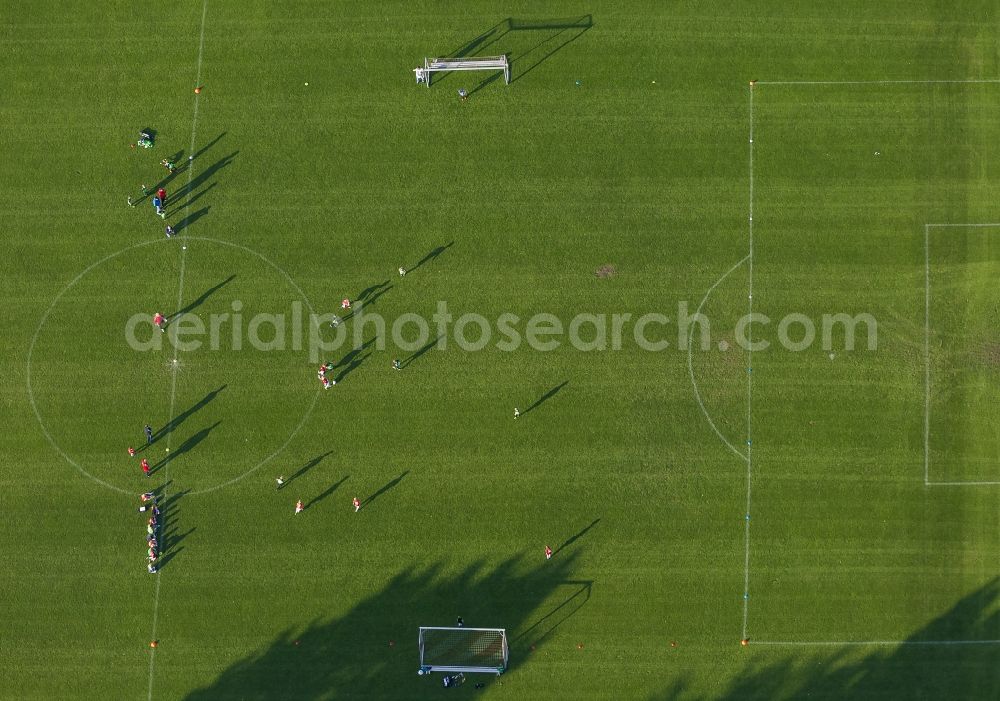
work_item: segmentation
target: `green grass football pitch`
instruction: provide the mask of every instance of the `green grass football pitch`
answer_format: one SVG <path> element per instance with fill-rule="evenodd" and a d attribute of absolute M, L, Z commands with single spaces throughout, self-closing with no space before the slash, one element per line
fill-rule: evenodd
<path fill-rule="evenodd" d="M 211 0 L 144 9 L 119 3 L 21 3 L 3 16 L 0 205 L 8 252 L 0 263 L 4 419 L 0 447 L 0 699 L 416 699 L 440 695 L 440 676 L 418 677 L 417 627 L 455 623 L 507 628 L 511 663 L 504 677 L 473 677 L 451 696 L 532 699 L 988 699 L 1000 697 L 1000 345 L 996 281 L 1000 268 L 1000 60 L 993 3 L 836 2 L 837 7 L 638 2 L 277 4 Z M 542 314 L 569 322 L 589 313 L 579 336 L 593 342 L 602 317 L 628 314 L 620 348 L 575 349 L 565 333 L 554 350 L 499 349 L 498 317 Z M 180 348 L 139 324 L 140 351 L 127 341 L 130 318 L 158 311 L 219 324 L 216 342 Z M 427 55 L 511 55 L 512 84 L 485 73 L 438 75 L 428 90 L 409 73 Z M 164 494 L 165 549 L 159 574 L 147 574 L 138 494 L 151 487 Z M 408 327 L 402 347 L 391 338 L 392 322 L 414 314 L 430 321 L 443 301 L 454 318 L 440 348 Z M 492 338 L 478 351 L 460 349 L 453 327 L 468 312 L 489 320 Z M 340 332 L 347 341 L 318 357 L 336 362 L 334 388 L 318 387 L 312 334 L 332 345 Z M 707 348 L 679 340 L 677 318 L 700 311 L 710 323 Z M 148 480 L 126 452 L 149 422 L 157 433 Z M 843 326 L 822 324 L 836 313 L 876 319 L 875 348 L 860 325 L 853 350 Z M 645 351 L 632 337 L 636 319 L 653 312 L 670 317 L 646 331 L 669 348 Z M 342 297 L 367 299 L 362 316 L 313 326 L 307 313 L 339 313 Z M 138 188 L 163 182 L 172 198 L 166 221 L 157 218 Z M 742 350 L 739 320 L 752 312 L 751 339 L 770 347 Z M 153 150 L 129 149 L 145 127 L 157 131 Z M 157 162 L 176 154 L 180 170 L 171 177 Z"/>

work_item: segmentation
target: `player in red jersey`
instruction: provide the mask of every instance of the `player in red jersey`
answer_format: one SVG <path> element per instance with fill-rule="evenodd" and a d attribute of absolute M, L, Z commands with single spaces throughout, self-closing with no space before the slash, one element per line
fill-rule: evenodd
<path fill-rule="evenodd" d="M 548 546 L 546 544 L 545 549 L 545 556 L 548 561 L 552 558 L 553 553 L 552 549 Z"/>
<path fill-rule="evenodd" d="M 295 509 L 295 514 L 297 514 L 303 511 L 304 509 L 303 501 L 299 500 L 296 502 Z"/>
<path fill-rule="evenodd" d="M 133 457 L 137 454 L 134 448 L 130 446 L 127 450 L 128 450 L 128 453 L 129 457 Z"/>
<path fill-rule="evenodd" d="M 354 497 L 352 501 L 354 507 L 355 513 L 359 511 L 361 507 L 361 501 L 356 497 Z"/>
<path fill-rule="evenodd" d="M 154 313 L 153 321 L 154 325 L 162 331 L 160 332 L 165 332 L 166 319 L 160 312 Z"/>
<path fill-rule="evenodd" d="M 144 457 L 141 461 L 140 466 L 142 469 L 145 476 L 148 477 L 151 469 L 149 463 Z"/>

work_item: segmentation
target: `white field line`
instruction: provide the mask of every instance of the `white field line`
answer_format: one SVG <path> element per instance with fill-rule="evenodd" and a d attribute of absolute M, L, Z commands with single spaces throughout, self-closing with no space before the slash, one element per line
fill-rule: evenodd
<path fill-rule="evenodd" d="M 929 437 L 930 415 L 930 389 L 929 336 L 930 310 L 930 279 L 929 226 L 925 224 L 925 341 L 924 348 L 925 370 L 925 410 L 924 433 L 924 479 L 925 487 L 929 482 Z"/>
<path fill-rule="evenodd" d="M 930 229 L 935 228 L 943 229 L 948 228 L 1000 228 L 1000 223 L 925 223 L 925 230 L 925 362 L 925 411 L 924 434 L 924 486 L 944 486 L 948 487 L 963 486 L 995 486 L 1000 485 L 1000 480 L 990 481 L 931 481 L 929 467 L 930 392 L 929 332 L 930 316 L 930 254 L 929 243 Z"/>
<path fill-rule="evenodd" d="M 962 224 L 929 223 L 928 223 L 924 227 L 931 228 L 991 228 L 1000 227 L 1000 223 L 984 223 Z"/>
<path fill-rule="evenodd" d="M 751 328 L 748 324 L 747 356 L 746 466 L 746 497 L 744 521 L 744 583 L 742 629 L 742 639 L 747 639 L 750 568 L 750 527 L 752 476 L 752 345 Z M 749 238 L 747 261 L 748 261 L 748 319 L 753 312 L 753 262 L 754 240 L 753 234 L 754 172 L 754 123 L 753 104 L 754 86 L 751 82 L 749 89 L 749 208 L 748 234 Z"/>
<path fill-rule="evenodd" d="M 1000 481 L 929 481 L 929 306 L 930 294 L 929 233 L 931 228 L 1000 228 L 1000 223 L 925 223 L 925 463 L 924 476 L 925 486 L 1000 486 Z M 752 310 L 753 196 L 753 89 L 755 85 L 788 86 L 829 85 L 891 85 L 985 83 L 1000 84 L 1000 79 L 967 80 L 892 80 L 858 81 L 754 81 L 750 85 L 750 252 L 747 258 L 750 268 L 750 305 Z M 851 646 L 937 646 L 1000 645 L 1000 639 L 983 640 L 940 640 L 924 641 L 902 640 L 842 641 L 753 641 L 753 645 L 802 647 L 811 646 L 842 647 Z M 750 497 L 752 459 L 750 441 L 750 380 L 748 376 L 748 408 L 747 493 L 745 576 L 744 622 L 742 639 L 747 640 L 746 627 L 749 585 L 749 531 Z"/>
<path fill-rule="evenodd" d="M 858 647 L 873 646 L 950 646 L 973 645 L 1000 645 L 1000 639 L 988 639 L 986 640 L 884 640 L 860 641 L 761 641 L 755 640 L 751 642 L 752 645 L 775 646 L 791 646 L 800 647 L 809 646 L 842 647 L 854 646 Z"/>
<path fill-rule="evenodd" d="M 166 426 L 173 420 L 176 400 L 178 344 L 174 344 L 174 349 L 169 408 Z M 158 611 L 163 573 L 157 572 L 155 586 L 150 640 L 155 642 L 158 622 Z M 203 56 L 205 22 L 207 13 L 207 0 L 203 0 L 203 5 L 197 61 L 195 86 L 199 86 Z M 183 299 L 186 246 L 181 246 L 180 265 L 176 309 L 182 309 Z M 156 648 L 152 647 L 150 653 L 148 675 L 147 700 L 152 701 L 154 679 Z M 189 154 L 193 154 L 196 140 L 199 95 L 195 92 Z M 166 486 L 169 482 L 169 461 L 164 467 L 162 501 L 169 505 Z M 194 161 L 190 160 L 188 166 L 188 181 L 187 186 L 189 190 L 193 179 Z M 168 459 L 172 432 L 168 432 L 166 438 L 166 450 Z M 181 240 L 186 240 L 186 226 L 181 233 Z M 185 218 L 189 213 L 190 203 L 185 209 Z"/>
<path fill-rule="evenodd" d="M 722 442 L 738 457 L 743 461 L 748 460 L 747 455 L 739 450 L 729 441 L 715 424 L 703 403 L 693 369 L 693 336 L 691 332 L 696 322 L 692 321 L 688 330 L 688 365 L 689 375 L 698 405 L 710 426 Z M 726 278 L 747 261 L 749 257 L 745 257 L 734 265 L 715 282 L 708 290 L 697 307 L 694 319 L 699 316 L 705 304 L 713 292 Z"/>
<path fill-rule="evenodd" d="M 1000 84 L 1000 79 L 962 79 L 960 80 L 869 80 L 825 81 L 767 81 L 763 80 L 755 81 L 757 85 L 784 86 L 810 86 L 853 85 L 918 85 L 941 84 Z"/>
<path fill-rule="evenodd" d="M 1000 481 L 930 481 L 932 482 L 927 482 L 925 486 L 991 486 L 1000 485 Z"/>

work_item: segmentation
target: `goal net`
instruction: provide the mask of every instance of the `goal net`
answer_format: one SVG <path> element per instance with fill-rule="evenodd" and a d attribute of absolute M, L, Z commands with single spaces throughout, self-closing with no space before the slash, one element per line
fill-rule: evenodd
<path fill-rule="evenodd" d="M 420 673 L 424 674 L 435 671 L 450 672 L 477 672 L 502 674 L 507 667 L 508 659 L 508 643 L 505 629 L 457 627 L 420 627 L 419 632 Z"/>
<path fill-rule="evenodd" d="M 428 88 L 431 84 L 433 73 L 438 72 L 461 71 L 502 71 L 507 84 L 511 83 L 510 61 L 507 55 L 499 56 L 483 56 L 451 58 L 425 58 L 424 66 L 415 68 L 414 72 L 417 84 L 424 83 Z"/>

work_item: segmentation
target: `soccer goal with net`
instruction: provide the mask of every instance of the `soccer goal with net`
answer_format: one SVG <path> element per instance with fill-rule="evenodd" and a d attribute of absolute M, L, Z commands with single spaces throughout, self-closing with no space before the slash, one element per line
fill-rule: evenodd
<path fill-rule="evenodd" d="M 505 629 L 491 628 L 447 627 L 420 627 L 419 632 L 420 674 L 425 674 L 436 671 L 445 672 L 485 673 L 502 674 L 507 667 L 509 654 L 507 637 Z"/>
<path fill-rule="evenodd" d="M 433 72 L 460 71 L 503 71 L 505 83 L 509 84 L 511 80 L 510 63 L 507 54 L 501 56 L 479 57 L 443 58 L 425 58 L 424 66 L 414 69 L 417 84 L 423 83 L 430 88 Z"/>

